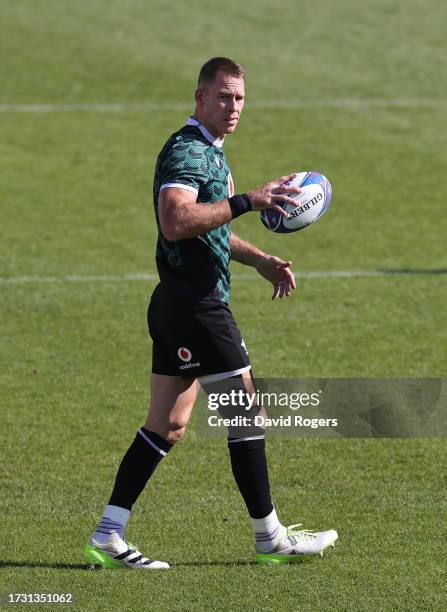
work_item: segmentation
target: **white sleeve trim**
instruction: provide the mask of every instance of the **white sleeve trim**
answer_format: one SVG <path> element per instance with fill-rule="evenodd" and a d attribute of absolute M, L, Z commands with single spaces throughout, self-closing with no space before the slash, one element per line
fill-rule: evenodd
<path fill-rule="evenodd" d="M 195 193 L 196 195 L 198 194 L 198 190 L 192 186 L 179 183 L 166 183 L 162 185 L 161 184 L 160 191 L 167 188 L 177 188 L 186 190 Z"/>

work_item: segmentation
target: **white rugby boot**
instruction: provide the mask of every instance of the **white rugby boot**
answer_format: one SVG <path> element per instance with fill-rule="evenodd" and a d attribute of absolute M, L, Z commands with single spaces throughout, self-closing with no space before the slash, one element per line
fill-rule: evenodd
<path fill-rule="evenodd" d="M 316 532 L 308 530 L 297 530 L 302 524 L 294 524 L 284 529 L 284 535 L 272 550 L 268 553 L 256 553 L 256 562 L 260 564 L 276 564 L 293 562 L 306 559 L 312 556 L 319 555 L 323 558 L 323 551 L 329 546 L 335 547 L 335 542 L 339 536 L 335 530 L 331 530 L 322 532 Z"/>
<path fill-rule="evenodd" d="M 169 569 L 169 564 L 165 562 L 148 559 L 134 546 L 129 542 L 123 539 L 118 536 L 110 542 L 106 544 L 99 543 L 92 536 L 84 549 L 84 555 L 89 564 L 90 569 L 94 569 L 98 567 L 109 569 L 114 569 L 125 568 L 145 570 L 160 569 Z"/>

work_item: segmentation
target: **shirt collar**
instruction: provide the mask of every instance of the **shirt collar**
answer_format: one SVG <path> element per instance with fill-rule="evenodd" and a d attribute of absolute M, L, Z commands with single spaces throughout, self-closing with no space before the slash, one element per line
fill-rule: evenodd
<path fill-rule="evenodd" d="M 198 127 L 198 128 L 206 139 L 212 144 L 217 147 L 222 148 L 224 142 L 224 138 L 216 138 L 199 122 L 193 117 L 189 117 L 187 121 L 187 125 L 192 125 Z"/>

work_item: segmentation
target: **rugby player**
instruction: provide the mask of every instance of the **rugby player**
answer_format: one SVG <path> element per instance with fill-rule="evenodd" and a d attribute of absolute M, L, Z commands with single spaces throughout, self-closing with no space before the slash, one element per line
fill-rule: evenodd
<path fill-rule="evenodd" d="M 244 105 L 245 70 L 229 58 L 218 57 L 208 61 L 201 69 L 195 94 L 195 111 L 184 126 L 168 139 L 157 159 L 153 188 L 155 215 L 159 232 L 156 253 L 156 260 L 160 281 L 153 293 L 148 310 L 148 324 L 153 343 L 151 394 L 148 416 L 120 464 L 112 494 L 101 519 L 85 548 L 85 556 L 91 564 L 109 568 L 125 566 L 136 569 L 169 568 L 168 564 L 145 556 L 125 540 L 124 531 L 132 508 L 160 461 L 183 436 L 197 396 L 197 380 L 207 393 L 219 391 L 224 383 L 226 389 L 254 391 L 251 375 L 251 365 L 245 345 L 228 305 L 230 293 L 229 259 L 252 267 L 273 286 L 273 299 L 288 297 L 296 287 L 290 262 L 264 252 L 230 232 L 231 221 L 241 215 L 270 208 L 287 215 L 278 203 L 295 201 L 288 194 L 300 191 L 283 185 L 295 175 L 284 176 L 248 193 L 235 195 L 230 170 L 223 150 L 224 138 L 235 131 Z M 228 445 L 233 475 L 247 508 L 254 533 L 256 561 L 260 563 L 281 563 L 319 554 L 337 539 L 337 531 L 312 532 L 282 525 L 271 500 L 263 429 L 255 428 L 244 432 L 228 431 Z"/>

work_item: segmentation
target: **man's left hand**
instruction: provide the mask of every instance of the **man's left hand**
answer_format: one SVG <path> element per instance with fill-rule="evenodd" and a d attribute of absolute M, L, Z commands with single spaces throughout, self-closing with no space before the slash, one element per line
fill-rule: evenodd
<path fill-rule="evenodd" d="M 284 261 L 276 256 L 264 256 L 256 267 L 257 272 L 264 278 L 272 283 L 273 287 L 273 292 L 272 299 L 281 298 L 290 296 L 292 290 L 296 289 L 296 284 L 294 275 L 290 268 L 292 261 Z"/>

